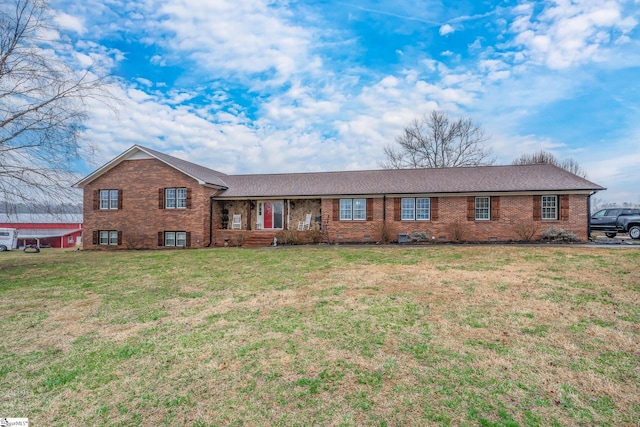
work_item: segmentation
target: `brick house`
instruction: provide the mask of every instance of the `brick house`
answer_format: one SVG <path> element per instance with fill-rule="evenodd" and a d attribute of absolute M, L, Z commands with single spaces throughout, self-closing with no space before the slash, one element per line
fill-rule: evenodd
<path fill-rule="evenodd" d="M 83 240 L 85 249 L 123 248 L 212 247 L 240 241 L 246 246 L 268 245 L 281 230 L 296 230 L 309 214 L 312 219 L 307 234 L 322 233 L 322 238 L 332 242 L 376 242 L 384 240 L 384 233 L 393 240 L 410 233 L 421 233 L 436 241 L 523 241 L 523 229 L 533 233 L 533 239 L 539 239 L 541 232 L 551 227 L 564 228 L 584 240 L 588 239 L 589 196 L 605 188 L 549 164 L 429 169 L 353 171 L 247 175 L 229 175 L 194 164 L 145 147 L 136 145 L 74 185 L 84 190 L 84 219 Z"/>

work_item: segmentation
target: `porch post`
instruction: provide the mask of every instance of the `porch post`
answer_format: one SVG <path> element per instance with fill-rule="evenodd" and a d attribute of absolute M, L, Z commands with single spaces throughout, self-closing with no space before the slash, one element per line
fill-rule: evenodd
<path fill-rule="evenodd" d="M 248 200 L 247 205 L 247 230 L 252 230 L 252 223 L 251 225 L 252 219 L 251 215 L 252 211 L 251 205 L 252 207 L 252 201 L 250 200 Z"/>

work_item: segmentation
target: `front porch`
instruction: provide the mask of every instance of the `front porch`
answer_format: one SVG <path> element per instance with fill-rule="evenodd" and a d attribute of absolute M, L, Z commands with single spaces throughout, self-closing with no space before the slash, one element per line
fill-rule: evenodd
<path fill-rule="evenodd" d="M 306 221 L 307 217 L 311 218 L 307 226 L 301 227 L 307 230 L 320 230 L 322 214 L 321 199 L 284 199 L 260 200 L 217 200 L 214 204 L 212 214 L 212 222 L 214 231 L 228 230 L 235 231 L 252 231 L 273 232 L 273 236 L 280 230 L 297 230 Z"/>

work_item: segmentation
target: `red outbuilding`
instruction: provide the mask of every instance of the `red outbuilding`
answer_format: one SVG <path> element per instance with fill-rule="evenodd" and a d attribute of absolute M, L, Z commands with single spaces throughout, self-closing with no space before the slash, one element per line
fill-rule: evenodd
<path fill-rule="evenodd" d="M 18 230 L 18 247 L 24 247 L 30 245 L 42 247 L 63 248 L 69 248 L 80 247 L 82 240 L 82 214 L 14 214 L 0 213 L 0 228 L 14 228 Z"/>

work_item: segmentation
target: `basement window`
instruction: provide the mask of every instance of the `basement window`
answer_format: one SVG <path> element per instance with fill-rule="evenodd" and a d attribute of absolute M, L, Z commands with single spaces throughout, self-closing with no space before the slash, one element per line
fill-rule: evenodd
<path fill-rule="evenodd" d="M 187 239 L 187 233 L 183 231 L 166 231 L 164 234 L 164 246 L 169 247 L 186 247 Z"/>

